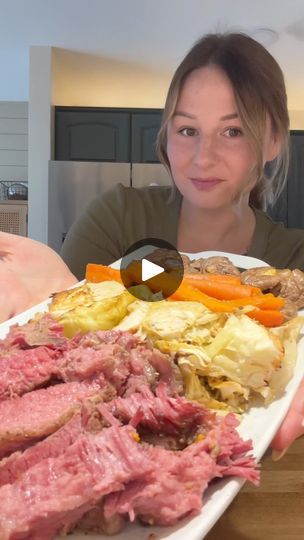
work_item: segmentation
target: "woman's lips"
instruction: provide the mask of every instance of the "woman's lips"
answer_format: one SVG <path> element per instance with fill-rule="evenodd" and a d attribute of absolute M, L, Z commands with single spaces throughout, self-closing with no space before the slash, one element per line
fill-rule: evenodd
<path fill-rule="evenodd" d="M 215 187 L 220 183 L 222 182 L 222 180 L 218 178 L 203 178 L 205 179 L 197 178 L 190 178 L 190 179 L 195 188 L 202 191 L 207 191 L 211 190 Z"/>

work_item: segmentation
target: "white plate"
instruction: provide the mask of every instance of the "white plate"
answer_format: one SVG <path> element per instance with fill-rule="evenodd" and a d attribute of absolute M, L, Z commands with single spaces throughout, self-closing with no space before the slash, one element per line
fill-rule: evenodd
<path fill-rule="evenodd" d="M 243 479 L 227 478 L 216 483 L 205 492 L 203 508 L 197 516 L 189 520 L 185 520 L 175 527 L 154 527 L 148 528 L 135 524 L 128 525 L 122 533 L 110 538 L 120 540 L 148 540 L 149 534 L 155 533 L 157 540 L 202 540 L 229 505 L 245 482 Z M 239 429 L 241 436 L 245 439 L 251 438 L 253 442 L 253 451 L 256 458 L 260 460 L 270 443 L 287 412 L 293 397 L 304 375 L 304 364 L 301 360 L 304 356 L 304 336 L 302 336 L 298 344 L 298 360 L 296 364 L 294 376 L 287 386 L 283 396 L 266 407 L 251 408 L 249 412 L 245 414 Z M 204 252 L 193 254 L 187 254 L 191 259 L 216 255 L 227 256 L 237 266 L 241 268 L 249 268 L 267 265 L 263 261 L 253 258 L 219 252 Z M 37 312 L 46 311 L 49 300 L 0 325 L 0 338 L 5 336 L 10 325 L 17 322 L 23 324 Z M 109 536 L 92 534 L 88 536 L 81 533 L 75 533 L 70 536 L 71 540 L 109 540 Z M 120 261 L 116 261 L 112 266 L 118 268 Z"/>

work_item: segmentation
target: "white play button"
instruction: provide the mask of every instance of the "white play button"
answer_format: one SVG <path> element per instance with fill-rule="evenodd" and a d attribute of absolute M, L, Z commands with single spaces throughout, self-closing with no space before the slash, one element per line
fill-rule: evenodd
<path fill-rule="evenodd" d="M 142 262 L 142 281 L 144 282 L 164 272 L 164 268 L 144 258 L 143 258 L 141 262 Z"/>
<path fill-rule="evenodd" d="M 120 264 L 120 273 L 121 279 L 126 288 L 136 299 L 153 302 L 162 299 L 166 299 L 176 292 L 182 282 L 184 270 L 183 261 L 181 256 L 174 246 L 164 240 L 155 238 L 147 238 L 138 241 L 131 245 L 122 257 Z"/>

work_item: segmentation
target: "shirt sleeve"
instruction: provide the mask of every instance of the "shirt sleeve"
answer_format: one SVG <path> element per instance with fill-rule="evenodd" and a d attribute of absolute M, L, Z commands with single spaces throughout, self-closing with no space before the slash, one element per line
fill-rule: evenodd
<path fill-rule="evenodd" d="M 125 208 L 125 202 L 124 198 L 125 190 L 120 183 L 117 186 L 91 202 L 80 218 L 75 222 L 69 230 L 61 250 L 61 256 L 75 276 L 80 280 L 84 278 L 87 263 L 95 263 L 107 265 L 122 257 L 123 253 L 123 245 L 122 236 L 124 228 L 123 225 L 123 219 Z"/>

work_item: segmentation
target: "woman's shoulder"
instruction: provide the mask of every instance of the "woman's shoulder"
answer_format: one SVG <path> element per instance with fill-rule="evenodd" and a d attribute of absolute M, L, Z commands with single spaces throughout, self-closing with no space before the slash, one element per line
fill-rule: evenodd
<path fill-rule="evenodd" d="M 304 243 L 304 229 L 285 227 L 284 223 L 276 221 L 268 214 L 262 210 L 254 209 L 255 215 L 256 215 L 257 225 L 264 229 L 268 233 L 274 236 L 278 236 L 286 238 L 302 240 Z"/>
<path fill-rule="evenodd" d="M 254 209 L 256 220 L 256 235 L 254 248 L 259 250 L 263 253 L 259 253 L 260 258 L 264 260 L 270 264 L 279 268 L 299 268 L 304 269 L 304 230 L 295 228 L 287 228 L 283 223 L 274 221 L 268 214 L 260 210 Z"/>

